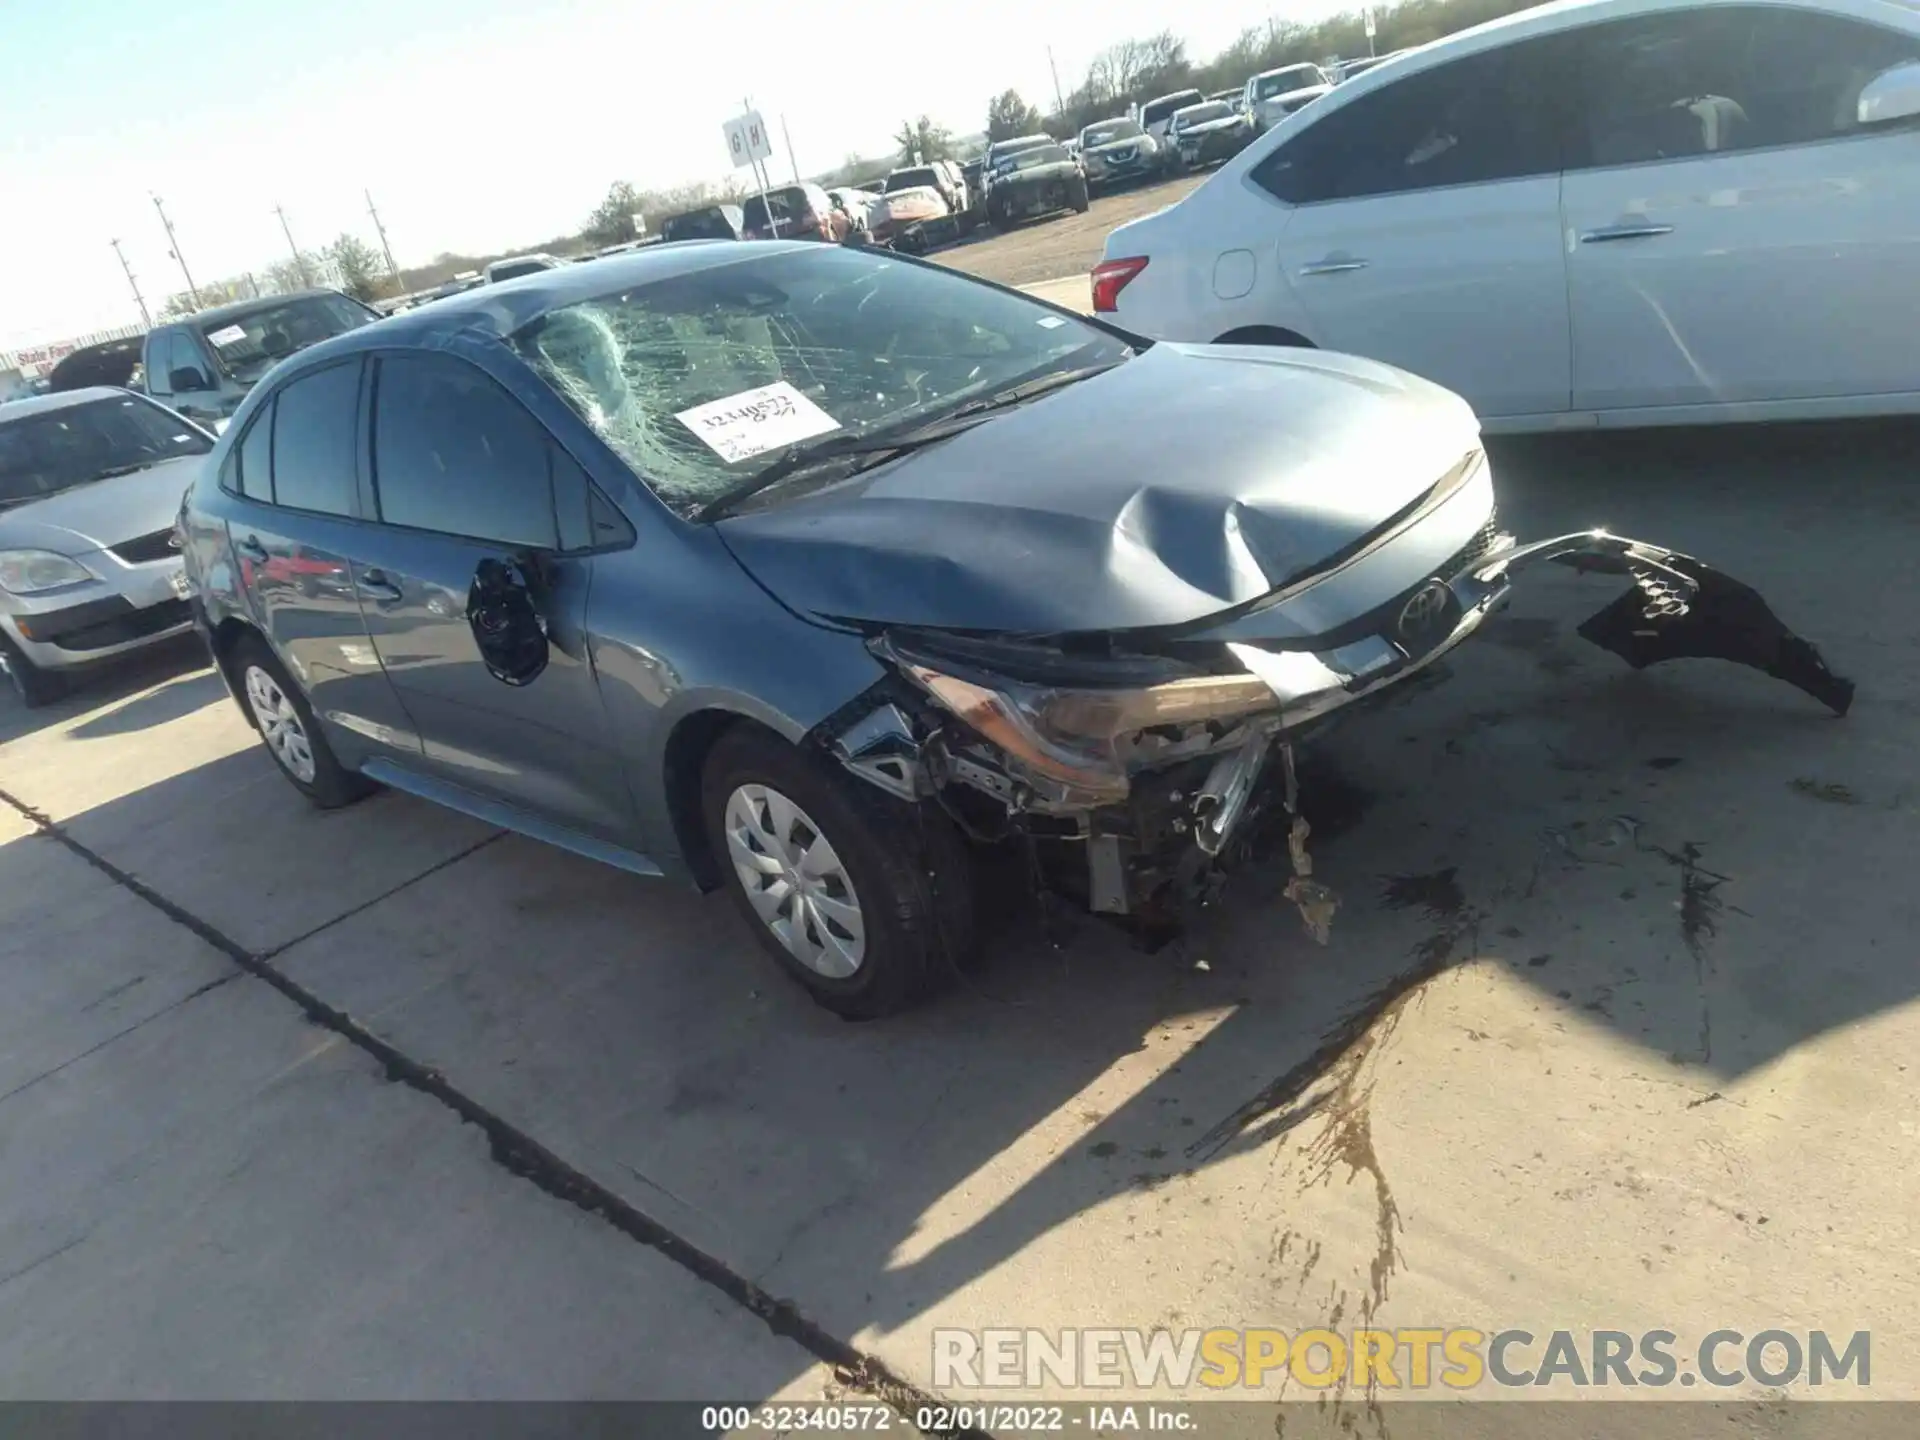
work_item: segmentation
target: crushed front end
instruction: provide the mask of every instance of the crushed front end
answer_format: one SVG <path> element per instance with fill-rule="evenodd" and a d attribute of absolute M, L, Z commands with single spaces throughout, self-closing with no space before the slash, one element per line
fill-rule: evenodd
<path fill-rule="evenodd" d="M 1496 524 L 1484 458 L 1476 453 L 1435 492 L 1352 552 L 1256 604 L 1194 626 L 1030 638 L 877 627 L 868 642 L 891 675 L 820 728 L 820 738 L 850 772 L 909 801 L 940 805 L 973 839 L 1026 845 L 1044 881 L 1099 914 L 1126 917 L 1152 933 L 1168 933 L 1263 836 L 1285 835 L 1291 897 L 1310 932 L 1324 942 L 1338 897 L 1314 876 L 1294 770 L 1294 743 L 1350 707 L 1413 679 L 1473 634 L 1509 597 L 1514 577 L 1543 560 L 1628 577 L 1630 588 L 1581 627 L 1580 634 L 1637 667 L 1680 656 L 1724 658 L 1782 678 L 1844 715 L 1853 686 L 1831 673 L 1813 647 L 1786 629 L 1755 592 L 1686 555 L 1596 530 L 1520 545 Z M 1456 495 L 1484 491 L 1484 524 L 1437 566 L 1410 575 L 1382 601 L 1375 584 L 1363 606 L 1328 602 L 1341 574 L 1365 565 Z M 1300 615 L 1328 622 L 1301 635 Z"/>

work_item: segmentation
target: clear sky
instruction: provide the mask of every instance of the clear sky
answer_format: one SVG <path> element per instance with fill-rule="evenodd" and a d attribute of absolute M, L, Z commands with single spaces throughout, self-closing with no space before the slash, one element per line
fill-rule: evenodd
<path fill-rule="evenodd" d="M 867 1 L 669 5 L 653 0 L 0 0 L 0 350 L 139 319 L 109 241 L 119 237 L 151 307 L 184 287 L 149 197 L 161 195 L 195 279 L 226 278 L 286 257 L 275 204 L 284 206 L 297 242 L 315 248 L 348 229 L 375 242 L 361 191 L 371 189 L 400 264 L 539 241 L 576 226 L 619 178 L 647 187 L 720 176 L 726 167 L 719 126 L 750 94 L 776 135 L 784 113 L 803 173 L 830 167 L 854 152 L 879 154 L 901 119 L 924 112 L 962 134 L 982 128 L 989 95 L 1012 85 L 1038 106 L 1050 98 L 1049 45 L 1068 90 L 1099 48 L 1175 24 L 1201 59 L 1276 12 L 1304 20 L 1347 7 L 1334 0 L 1213 0 L 1204 6 L 1168 7 L 1163 0 L 968 0 L 949 8 Z"/>

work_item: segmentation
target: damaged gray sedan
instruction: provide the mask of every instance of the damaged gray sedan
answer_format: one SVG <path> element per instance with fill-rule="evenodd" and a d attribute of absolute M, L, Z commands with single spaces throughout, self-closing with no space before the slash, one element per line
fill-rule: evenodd
<path fill-rule="evenodd" d="M 1313 877 L 1294 784 L 1292 743 L 1345 708 L 1414 676 L 1473 634 L 1529 565 L 1553 561 L 1613 572 L 1625 590 L 1581 632 L 1636 667 L 1679 656 L 1720 656 L 1768 671 L 1843 713 L 1852 691 L 1750 591 L 1690 557 L 1595 531 L 1522 545 L 1502 531 L 1474 415 L 1452 394 L 1386 366 L 1313 351 L 1153 344 L 994 286 L 889 254 L 804 244 L 689 242 L 527 277 L 358 329 L 285 361 L 246 399 L 180 517 L 196 620 L 236 700 L 289 780 L 324 807 L 388 785 L 638 873 L 728 888 L 763 945 L 825 1006 L 854 1018 L 900 1009 L 965 961 L 973 926 L 972 851 L 981 844 L 1018 846 L 1036 876 L 1096 911 L 1157 928 L 1174 924 L 1260 832 L 1285 833 L 1292 895 L 1322 933 L 1333 898 Z"/>

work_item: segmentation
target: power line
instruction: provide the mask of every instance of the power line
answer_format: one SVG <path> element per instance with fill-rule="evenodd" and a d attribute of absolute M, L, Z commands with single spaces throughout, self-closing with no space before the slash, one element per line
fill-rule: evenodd
<path fill-rule="evenodd" d="M 151 317 L 141 292 L 136 278 L 122 250 L 120 241 L 116 238 L 110 242 L 122 266 L 142 317 L 143 325 L 151 330 L 152 324 Z"/>
<path fill-rule="evenodd" d="M 177 242 L 172 224 L 166 214 L 161 198 L 156 194 L 151 194 L 152 199 L 166 234 L 169 246 L 169 254 L 179 265 L 187 285 L 189 296 L 196 309 L 201 308 L 201 300 L 197 289 Z"/>

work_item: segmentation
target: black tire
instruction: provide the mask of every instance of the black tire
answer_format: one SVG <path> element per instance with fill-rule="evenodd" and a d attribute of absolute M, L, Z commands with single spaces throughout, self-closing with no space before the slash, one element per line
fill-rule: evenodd
<path fill-rule="evenodd" d="M 256 634 L 248 633 L 236 642 L 225 660 L 249 722 L 260 734 L 279 772 L 319 809 L 337 809 L 361 799 L 379 788 L 375 782 L 342 766 L 333 754 L 305 696 L 267 644 Z M 270 678 L 293 710 L 311 756 L 313 773 L 310 778 L 297 774 L 281 751 L 268 741 L 250 691 L 250 672 L 257 668 Z"/>
<path fill-rule="evenodd" d="M 763 729 L 742 725 L 722 736 L 708 756 L 702 781 L 702 814 L 713 856 L 736 906 L 764 949 L 819 1005 L 847 1020 L 875 1019 L 909 1008 L 953 975 L 971 955 L 974 927 L 971 859 L 950 821 L 936 811 L 908 805 Z M 749 786 L 765 787 L 795 805 L 840 861 L 857 901 L 865 947 L 852 974 L 836 978 L 809 967 L 789 951 L 753 906 L 729 849 L 727 811 L 736 791 Z"/>
<path fill-rule="evenodd" d="M 1077 213 L 1086 214 L 1090 207 L 1090 195 L 1088 186 L 1083 183 L 1075 191 L 1071 198 L 1072 209 Z"/>
<path fill-rule="evenodd" d="M 4 633 L 0 633 L 0 666 L 11 689 L 22 706 L 29 709 L 37 709 L 56 701 L 68 692 L 69 685 L 65 676 L 34 665 Z"/>

